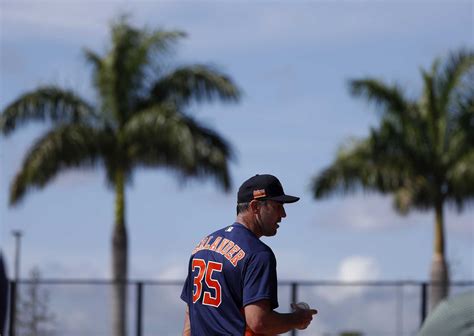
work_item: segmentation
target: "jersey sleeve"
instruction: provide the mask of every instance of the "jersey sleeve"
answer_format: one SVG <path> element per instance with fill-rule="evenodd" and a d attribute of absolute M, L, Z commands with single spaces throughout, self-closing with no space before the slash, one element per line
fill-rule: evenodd
<path fill-rule="evenodd" d="M 190 300 L 192 293 L 191 295 L 192 288 L 190 288 L 190 274 L 189 270 L 188 271 L 188 274 L 184 283 L 181 294 L 180 298 L 184 301 L 189 304 L 191 303 L 191 298 Z M 189 266 L 188 266 L 188 269 L 191 267 Z M 191 263 L 191 262 L 192 261 L 188 262 Z"/>
<path fill-rule="evenodd" d="M 268 251 L 257 253 L 250 257 L 246 266 L 245 273 L 243 277 L 243 298 L 242 302 L 244 307 L 247 305 L 257 301 L 265 299 L 270 300 L 272 308 L 274 309 L 278 307 L 277 287 L 276 262 L 274 254 Z"/>

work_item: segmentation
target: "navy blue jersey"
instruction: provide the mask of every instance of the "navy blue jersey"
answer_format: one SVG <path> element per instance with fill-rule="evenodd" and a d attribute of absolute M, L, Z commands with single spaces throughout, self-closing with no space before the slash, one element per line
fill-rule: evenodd
<path fill-rule="evenodd" d="M 269 300 L 273 309 L 278 308 L 277 288 L 276 259 L 271 249 L 241 223 L 235 223 L 230 226 L 217 231 L 206 237 L 197 245 L 192 254 L 189 262 L 188 275 L 182 290 L 181 298 L 188 304 L 192 336 L 228 335 L 246 335 L 246 326 L 244 312 L 244 306 L 263 299 Z"/>

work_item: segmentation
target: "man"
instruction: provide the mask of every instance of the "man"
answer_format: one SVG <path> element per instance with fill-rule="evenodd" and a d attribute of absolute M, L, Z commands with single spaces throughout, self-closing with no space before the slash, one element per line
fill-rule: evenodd
<path fill-rule="evenodd" d="M 274 236 L 277 232 L 278 224 L 286 215 L 283 204 L 297 202 L 299 198 L 285 194 L 281 184 L 277 178 L 271 175 L 256 175 L 243 183 L 238 192 L 237 218 L 235 223 L 205 237 L 195 248 L 190 259 L 187 278 L 183 287 L 181 297 L 187 304 L 183 335 L 203 336 L 220 335 L 252 335 L 261 334 L 270 335 L 284 333 L 295 328 L 306 329 L 317 311 L 312 309 L 304 309 L 294 306 L 295 312 L 283 314 L 273 310 L 278 307 L 277 288 L 276 259 L 271 249 L 259 239 L 263 236 Z"/>
<path fill-rule="evenodd" d="M 469 290 L 454 295 L 441 301 L 427 317 L 417 335 L 418 336 L 443 336 L 447 335 L 466 336 L 470 336 L 474 335 L 474 290 Z"/>
<path fill-rule="evenodd" d="M 0 251 L 0 336 L 4 334 L 6 318 L 7 314 L 8 304 L 8 292 L 9 286 L 5 267 L 1 250 Z"/>

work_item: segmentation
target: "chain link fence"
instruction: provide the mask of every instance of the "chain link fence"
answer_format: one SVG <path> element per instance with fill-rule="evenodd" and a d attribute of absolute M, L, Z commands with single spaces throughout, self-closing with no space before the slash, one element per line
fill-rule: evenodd
<path fill-rule="evenodd" d="M 338 336 L 345 335 L 378 336 L 415 336 L 427 313 L 429 288 L 430 284 L 425 282 L 404 281 L 390 282 L 366 282 L 350 283 L 330 281 L 293 282 L 287 281 L 279 284 L 279 312 L 290 312 L 290 302 L 304 301 L 319 311 L 314 321 L 307 330 L 290 332 L 286 335 Z M 11 282 L 10 291 L 10 310 L 15 314 L 10 314 L 8 336 L 112 336 L 111 323 L 112 282 L 97 280 L 21 280 L 17 282 Z M 127 322 L 128 336 L 172 336 L 181 335 L 184 318 L 185 303 L 180 300 L 182 281 L 127 281 L 128 299 Z M 474 290 L 474 281 L 450 283 L 450 294 Z"/>

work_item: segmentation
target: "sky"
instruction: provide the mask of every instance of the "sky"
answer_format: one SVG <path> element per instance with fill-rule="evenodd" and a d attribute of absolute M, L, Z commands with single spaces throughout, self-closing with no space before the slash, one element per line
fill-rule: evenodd
<path fill-rule="evenodd" d="M 130 279 L 184 279 L 190 252 L 204 235 L 234 222 L 237 189 L 244 180 L 257 173 L 272 173 L 280 179 L 287 193 L 301 197 L 300 202 L 286 206 L 287 217 L 283 221 L 276 236 L 262 239 L 275 251 L 278 262 L 278 275 L 281 280 L 428 280 L 433 246 L 434 212 L 414 212 L 402 217 L 393 210 L 390 196 L 361 192 L 314 201 L 309 186 L 312 178 L 332 162 L 339 147 L 350 139 L 363 137 L 379 122 L 376 109 L 364 101 L 351 97 L 347 88 L 347 80 L 368 76 L 400 84 L 410 97 L 416 97 L 421 89 L 420 68 L 429 69 L 434 59 L 462 47 L 472 47 L 474 40 L 474 10 L 472 1 L 160 1 L 0 1 L 0 106 L 2 110 L 20 95 L 47 83 L 72 89 L 91 102 L 95 102 L 90 73 L 82 52 L 84 46 L 102 54 L 108 46 L 110 20 L 122 13 L 130 13 L 130 23 L 140 27 L 184 30 L 189 35 L 179 42 L 167 61 L 169 66 L 198 63 L 212 64 L 231 76 L 244 93 L 238 104 L 209 103 L 189 106 L 189 113 L 224 136 L 233 146 L 237 159 L 230 164 L 233 183 L 230 193 L 224 193 L 211 181 L 189 181 L 183 185 L 174 173 L 164 169 L 141 169 L 136 171 L 126 194 L 126 218 L 129 236 Z M 14 241 L 11 230 L 22 230 L 21 276 L 25 277 L 34 266 L 39 267 L 43 278 L 110 278 L 110 246 L 114 209 L 114 193 L 106 186 L 104 170 L 72 170 L 61 174 L 43 189 L 31 191 L 19 206 L 8 207 L 9 185 L 30 145 L 51 126 L 43 124 L 29 124 L 8 137 L 0 137 L 0 242 L 9 270 L 13 272 Z M 447 254 L 453 280 L 474 280 L 474 227 L 472 204 L 462 214 L 448 207 L 445 215 Z"/>

